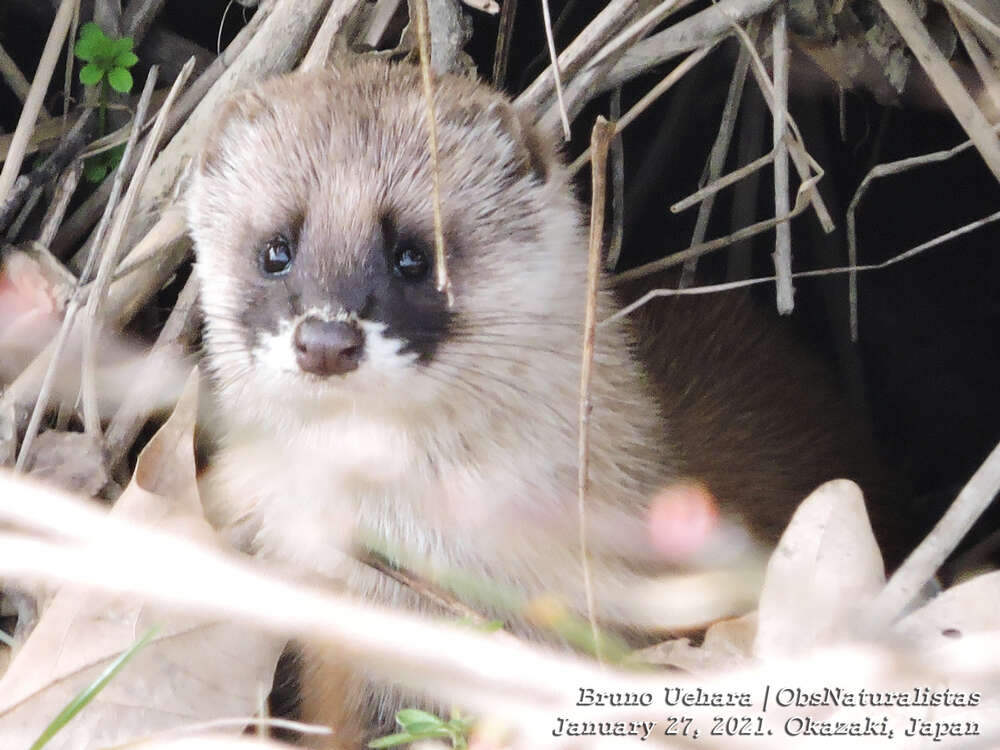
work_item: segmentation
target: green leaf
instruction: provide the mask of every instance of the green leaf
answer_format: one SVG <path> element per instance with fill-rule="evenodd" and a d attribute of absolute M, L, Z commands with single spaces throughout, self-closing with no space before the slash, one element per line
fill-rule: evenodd
<path fill-rule="evenodd" d="M 133 51 L 134 43 L 132 37 L 122 37 L 112 41 L 110 48 L 111 53 L 116 56 L 120 54 Z"/>
<path fill-rule="evenodd" d="M 127 93 L 133 88 L 133 78 L 127 69 L 120 67 L 113 67 L 107 74 L 109 84 L 116 91 L 120 93 Z"/>
<path fill-rule="evenodd" d="M 129 68 L 133 66 L 137 63 L 139 58 L 132 51 L 125 51 L 116 55 L 113 61 L 116 66 L 124 68 Z"/>
<path fill-rule="evenodd" d="M 104 69 L 93 63 L 89 63 L 81 69 L 79 76 L 82 83 L 86 85 L 97 85 L 105 75 Z"/>
<path fill-rule="evenodd" d="M 93 39 L 87 39 L 81 38 L 77 43 L 74 50 L 75 56 L 79 59 L 86 62 L 92 62 L 96 55 L 98 46 Z"/>
<path fill-rule="evenodd" d="M 137 641 L 109 665 L 98 678 L 75 697 L 46 728 L 38 738 L 31 746 L 29 750 L 39 750 L 102 690 L 113 677 L 133 658 L 136 653 L 148 643 L 156 632 L 158 628 L 154 627 L 147 631 L 145 635 Z"/>
<path fill-rule="evenodd" d="M 100 39 L 106 39 L 106 36 L 100 26 L 95 22 L 92 21 L 85 24 L 80 28 L 79 37 L 81 40 L 97 38 Z"/>
<path fill-rule="evenodd" d="M 396 713 L 395 719 L 397 723 L 405 729 L 410 729 L 411 725 L 416 724 L 431 724 L 438 727 L 444 723 L 441 719 L 433 714 L 417 709 L 402 709 Z"/>
<path fill-rule="evenodd" d="M 118 166 L 122 159 L 125 149 L 125 144 L 120 144 L 110 149 L 106 153 L 106 163 L 109 170 L 113 169 Z"/>
<path fill-rule="evenodd" d="M 388 735 L 368 742 L 368 747 L 374 749 L 391 747 L 402 744 L 414 741 L 416 739 L 410 733 L 405 732 Z"/>
<path fill-rule="evenodd" d="M 108 173 L 108 167 L 105 161 L 99 158 L 94 158 L 86 162 L 84 170 L 84 175 L 87 180 L 92 183 L 100 183 Z"/>
<path fill-rule="evenodd" d="M 427 721 L 416 721 L 405 725 L 405 731 L 413 735 L 435 732 L 447 731 L 442 723 L 438 720 L 433 722 Z"/>

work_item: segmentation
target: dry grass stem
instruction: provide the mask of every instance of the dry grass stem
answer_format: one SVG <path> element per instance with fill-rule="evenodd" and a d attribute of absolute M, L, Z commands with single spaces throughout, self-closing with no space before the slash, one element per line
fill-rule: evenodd
<path fill-rule="evenodd" d="M 727 94 L 720 120 L 720 127 L 707 161 L 701 184 L 710 183 L 718 180 L 722 172 L 729 149 L 747 77 L 750 59 L 748 50 L 741 45 L 740 51 Z M 714 194 L 706 197 L 700 205 L 690 245 L 696 245 L 704 241 L 714 201 Z M 697 258 L 691 258 L 683 264 L 679 286 L 686 287 L 693 284 L 697 265 Z M 751 20 L 747 35 L 755 42 L 759 29 L 759 21 Z M 676 212 L 676 207 L 672 206 L 671 211 Z"/>
<path fill-rule="evenodd" d="M 96 439 L 100 436 L 100 416 L 97 406 L 96 384 L 94 380 L 97 332 L 102 324 L 102 310 L 107 290 L 111 282 L 111 274 L 118 264 L 119 251 L 139 195 L 162 136 L 168 113 L 194 67 L 195 60 L 192 56 L 185 64 L 174 81 L 165 101 L 159 111 L 149 136 L 146 140 L 128 190 L 120 207 L 116 212 L 115 222 L 103 251 L 93 290 L 89 296 L 87 305 L 88 319 L 85 331 L 83 355 L 83 369 L 84 377 L 82 391 L 86 431 Z M 148 79 L 135 119 L 136 127 L 145 119 L 145 111 L 154 84 Z M 131 139 L 122 162 L 127 162 L 136 141 Z M 155 80 L 155 67 L 150 73 L 149 79 Z M 99 246 L 95 244 L 93 254 Z M 114 187 L 111 193 L 117 194 Z"/>
<path fill-rule="evenodd" d="M 338 49 L 337 40 L 343 32 L 348 21 L 356 12 L 360 0 L 333 0 L 322 23 L 300 65 L 300 69 L 306 70 L 319 69 L 330 66 Z"/>
<path fill-rule="evenodd" d="M 434 104 L 434 82 L 431 67 L 431 44 L 427 0 L 413 0 L 413 6 L 416 10 L 421 77 L 426 108 L 425 117 L 427 125 L 428 139 L 432 178 L 432 199 L 434 230 L 436 281 L 438 291 L 446 294 L 449 308 L 454 304 L 450 281 L 447 270 L 441 207 L 440 170 L 438 154 L 437 125 Z"/>
<path fill-rule="evenodd" d="M 593 128 L 591 138 L 592 161 L 591 176 L 592 191 L 587 276 L 587 292 L 585 312 L 579 407 L 578 468 L 578 514 L 580 555 L 587 610 L 596 656 L 601 661 L 601 641 L 597 624 L 587 539 L 588 535 L 586 502 L 589 486 L 589 423 L 592 406 L 590 389 L 596 332 L 598 291 L 601 274 L 601 256 L 606 196 L 606 173 L 608 149 L 616 131 L 616 126 L 598 115 Z"/>
<path fill-rule="evenodd" d="M 493 67 L 491 80 L 493 87 L 499 90 L 503 89 L 506 81 L 514 21 L 519 0 L 505 0 L 500 10 L 500 16 L 499 20 L 493 62 Z"/>
<path fill-rule="evenodd" d="M 57 182 L 52 201 L 43 218 L 39 235 L 38 242 L 48 250 L 64 217 L 70 201 L 75 191 L 83 172 L 84 166 L 83 161 L 78 159 L 65 170 Z"/>
<path fill-rule="evenodd" d="M 718 41 L 732 32 L 732 23 L 743 23 L 768 11 L 776 4 L 777 0 L 720 0 L 703 10 L 634 45 L 626 51 L 605 78 L 598 92 L 615 87 L 679 55 Z"/>
<path fill-rule="evenodd" d="M 878 0 L 895 25 L 957 121 L 967 133 L 995 177 L 1000 181 L 1000 145 L 984 115 L 964 87 L 956 72 L 952 68 L 907 0 Z"/>
<path fill-rule="evenodd" d="M 461 0 L 467 7 L 492 15 L 497 15 L 500 11 L 500 6 L 493 0 Z"/>
<path fill-rule="evenodd" d="M 785 217 L 762 220 L 723 237 L 696 245 L 614 276 L 609 282 L 613 285 L 618 285 L 683 263 L 690 259 L 754 236 L 770 229 L 779 223 L 789 221 L 804 211 L 810 204 L 815 185 L 824 176 L 817 163 L 811 162 L 817 173 L 800 184 L 797 192 L 795 204 Z"/>
<path fill-rule="evenodd" d="M 1000 221 L 1000 210 L 985 217 L 945 233 L 878 264 L 859 265 L 794 272 L 792 278 L 807 278 L 881 270 L 910 259 L 931 248 L 975 230 L 995 221 Z M 724 292 L 764 283 L 772 283 L 776 281 L 776 276 L 767 276 L 732 281 L 724 283 L 679 289 L 658 289 L 652 290 L 607 318 L 608 322 L 629 314 L 648 302 L 655 298 L 682 295 L 695 295 Z M 676 256 L 682 256 L 680 260 L 676 260 L 663 267 L 668 267 L 681 263 L 689 251 L 684 251 L 658 261 L 654 261 L 652 265 L 669 261 Z M 631 279 L 627 276 L 631 271 L 611 278 L 611 285 L 619 284 Z M 637 275 L 641 276 L 662 269 L 655 268 Z M 647 267 L 643 266 L 633 270 L 638 271 Z"/>
<path fill-rule="evenodd" d="M 743 29 L 733 22 L 732 29 L 751 56 L 751 69 L 766 103 L 771 110 L 772 118 L 777 117 L 775 104 L 776 96 L 774 89 L 754 44 Z M 805 147 L 803 139 L 796 123 L 786 108 L 782 111 L 792 138 L 787 141 L 788 150 L 800 180 L 804 181 L 809 179 L 810 165 L 815 163 Z M 818 190 L 811 192 L 810 200 L 824 232 L 829 233 L 834 230 L 835 225 Z"/>
<path fill-rule="evenodd" d="M 559 62 L 553 34 L 551 17 L 548 0 L 541 0 L 543 15 L 543 23 L 550 57 L 550 61 L 562 129 L 564 138 L 567 142 L 571 140 L 571 133 L 568 116 L 564 100 Z"/>
<path fill-rule="evenodd" d="M 901 173 L 908 170 L 928 164 L 942 162 L 964 151 L 973 145 L 972 140 L 967 140 L 950 149 L 925 154 L 875 166 L 866 174 L 849 204 L 846 214 L 848 260 L 851 267 L 856 267 L 858 263 L 856 218 L 857 210 L 861 200 L 873 181 L 880 178 Z M 850 314 L 850 332 L 852 341 L 857 341 L 859 333 L 857 290 L 857 280 L 856 273 L 851 271 L 849 292 Z M 931 245 L 925 244 L 918 247 L 927 248 L 958 235 L 949 233 L 931 241 Z M 963 227 L 957 230 L 962 234 L 972 230 Z M 973 224 L 979 225 L 988 221 L 989 217 Z M 992 127 L 994 133 L 1000 131 L 1000 125 Z"/>
<path fill-rule="evenodd" d="M 122 230 L 130 212 L 127 206 L 121 213 L 106 245 L 103 241 L 104 231 L 110 217 L 118 205 L 124 185 L 124 169 L 116 170 L 110 196 L 102 222 L 102 226 L 91 248 L 91 254 L 79 280 L 85 284 L 94 281 L 87 302 L 87 317 L 85 326 L 82 362 L 81 397 L 84 424 L 86 432 L 97 441 L 101 438 L 100 414 L 97 406 L 96 361 L 97 330 L 100 324 L 100 310 L 104 294 L 110 281 L 111 273 L 116 265 L 118 246 L 121 240 Z M 154 65 L 149 72 L 137 107 L 130 134 L 121 161 L 124 165 L 130 163 L 158 76 L 158 68 Z M 129 190 L 133 202 L 136 184 L 134 180 Z M 92 275 L 95 264 L 97 268 L 96 276 Z"/>
<path fill-rule="evenodd" d="M 772 163 L 775 159 L 776 149 L 772 150 L 758 158 L 708 183 L 700 189 L 671 205 L 670 209 L 672 213 L 679 213 L 697 204 L 702 203 L 712 198 L 720 191 L 754 173 Z"/>
<path fill-rule="evenodd" d="M 62 0 L 54 20 L 18 121 L 10 147 L 0 175 L 0 206 L 4 203 L 20 171 L 30 137 L 42 108 L 43 102 L 61 50 L 67 36 L 77 0 Z"/>
<path fill-rule="evenodd" d="M 26 102 L 30 89 L 30 85 L 16 63 L 9 55 L 1 44 L 0 46 L 0 74 L 17 97 L 22 103 Z"/>
<path fill-rule="evenodd" d="M 564 50 L 558 57 L 559 68 L 564 76 L 572 76 L 597 53 L 601 46 L 636 14 L 653 4 L 648 0 L 612 0 Z M 547 68 L 516 98 L 516 103 L 519 108 L 540 118 L 548 107 L 548 102 L 554 92 L 554 78 L 551 70 Z"/>
<path fill-rule="evenodd" d="M 657 99 L 665 93 L 714 49 L 714 45 L 693 52 L 679 64 L 636 103 L 614 125 L 616 134 L 622 131 L 641 114 Z M 589 146 L 569 167 L 571 174 L 578 172 L 591 157 L 591 150 Z"/>
<path fill-rule="evenodd" d="M 977 38 L 951 4 L 947 4 L 948 13 L 953 25 L 958 33 L 967 52 L 981 80 L 995 110 L 1000 111 L 1000 78 L 984 52 Z"/>
<path fill-rule="evenodd" d="M 788 96 L 788 68 L 789 60 L 787 18 L 784 4 L 778 4 L 774 9 L 772 35 L 774 103 L 773 144 L 775 151 L 774 173 L 775 217 L 781 219 L 788 215 L 789 208 L 789 180 L 788 149 L 785 137 Z M 794 310 L 794 290 L 792 282 L 792 258 L 790 225 L 785 220 L 775 225 L 775 247 L 772 257 L 776 273 L 776 304 L 779 314 L 788 315 Z"/>
<path fill-rule="evenodd" d="M 419 594 L 422 598 L 446 612 L 480 626 L 489 625 L 489 619 L 454 596 L 449 592 L 422 576 L 391 561 L 376 551 L 369 549 L 355 551 L 355 559 Z"/>
<path fill-rule="evenodd" d="M 612 227 L 604 267 L 610 272 L 616 268 L 622 250 L 624 235 L 625 181 L 625 172 L 623 139 L 621 133 L 616 133 L 611 142 L 609 155 L 612 187 Z M 609 105 L 609 118 L 613 123 L 621 118 L 621 87 L 612 92 Z"/>
<path fill-rule="evenodd" d="M 862 627 L 864 633 L 879 634 L 901 615 L 927 581 L 932 579 L 946 559 L 955 549 L 1000 490 L 1000 444 L 997 444 L 928 535 L 892 576 L 884 588 L 865 612 Z"/>
<path fill-rule="evenodd" d="M 977 9 L 964 0 L 944 0 L 945 5 L 949 6 L 957 10 L 970 21 L 989 33 L 998 40 L 1000 40 L 1000 27 Z"/>

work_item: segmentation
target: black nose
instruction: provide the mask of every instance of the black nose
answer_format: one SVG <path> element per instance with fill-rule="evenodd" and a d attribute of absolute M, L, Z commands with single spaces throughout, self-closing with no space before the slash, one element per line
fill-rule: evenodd
<path fill-rule="evenodd" d="M 309 317 L 299 323 L 294 334 L 294 343 L 298 364 L 302 370 L 322 376 L 341 375 L 357 368 L 363 352 L 364 342 L 363 332 L 354 324 Z"/>

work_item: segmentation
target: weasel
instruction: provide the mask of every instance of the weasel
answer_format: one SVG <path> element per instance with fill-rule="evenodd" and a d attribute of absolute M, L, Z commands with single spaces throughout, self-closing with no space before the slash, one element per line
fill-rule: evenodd
<path fill-rule="evenodd" d="M 453 302 L 435 284 L 433 192 L 424 100 L 418 71 L 407 66 L 361 63 L 345 70 L 305 72 L 267 81 L 229 101 L 195 171 L 188 204 L 205 325 L 205 357 L 215 399 L 219 447 L 204 482 L 210 514 L 240 544 L 258 554 L 340 582 L 361 596 L 404 606 L 426 607 L 416 594 L 350 558 L 349 549 L 359 539 L 421 570 L 447 570 L 515 592 L 524 601 L 553 593 L 575 612 L 585 612 L 577 523 L 578 411 L 586 280 L 586 246 L 582 216 L 556 149 L 501 95 L 466 79 L 442 76 L 435 89 L 442 224 Z M 674 318 L 646 348 L 658 366 L 641 365 L 636 334 L 624 320 L 602 325 L 597 332 L 591 388 L 588 512 L 594 597 L 601 620 L 625 619 L 621 595 L 660 560 L 647 528 L 651 499 L 686 476 L 706 484 L 724 513 L 746 520 L 764 542 L 774 542 L 796 503 L 823 480 L 844 475 L 821 421 L 797 439 L 788 434 L 829 406 L 802 396 L 801 370 L 788 372 L 773 335 L 759 333 L 747 317 L 733 335 L 719 332 L 723 317 L 686 300 L 660 306 Z M 334 703 L 340 747 L 358 742 L 378 721 L 389 721 L 400 700 L 326 654 L 324 668 L 305 676 L 304 711 Z M 474 605 L 529 630 L 517 613 L 495 610 L 488 597 Z M 617 308 L 612 293 L 602 289 L 597 303 L 601 320 Z M 801 413 L 780 415 L 786 403 Z"/>

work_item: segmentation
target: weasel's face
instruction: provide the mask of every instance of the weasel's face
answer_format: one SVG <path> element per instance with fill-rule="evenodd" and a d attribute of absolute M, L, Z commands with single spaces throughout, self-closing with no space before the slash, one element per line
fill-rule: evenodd
<path fill-rule="evenodd" d="M 426 106 L 415 70 L 372 65 L 338 74 L 323 72 L 276 79 L 230 103 L 200 165 L 189 198 L 189 218 L 197 248 L 209 367 L 218 387 L 250 409 L 266 410 L 278 400 L 304 417 L 347 408 L 423 409 L 447 399 L 472 397 L 479 407 L 540 391 L 530 381 L 552 382 L 552 368 L 577 366 L 585 270 L 577 215 L 560 166 L 500 96 L 464 80 L 439 80 L 436 101 L 441 204 L 447 268 L 452 283 L 453 305 L 436 285 L 433 184 L 425 120 Z"/>

